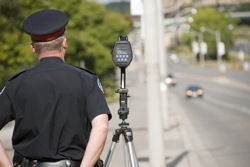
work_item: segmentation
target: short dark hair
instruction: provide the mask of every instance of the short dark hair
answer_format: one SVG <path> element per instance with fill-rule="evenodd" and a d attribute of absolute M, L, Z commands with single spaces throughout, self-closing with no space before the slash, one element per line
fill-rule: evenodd
<path fill-rule="evenodd" d="M 61 48 L 64 39 L 65 37 L 66 36 L 62 36 L 54 40 L 46 42 L 36 42 L 32 43 L 32 44 L 36 51 L 36 54 L 39 55 L 43 52 L 46 51 L 51 51 L 55 50 L 61 52 L 62 50 L 62 46 Z"/>

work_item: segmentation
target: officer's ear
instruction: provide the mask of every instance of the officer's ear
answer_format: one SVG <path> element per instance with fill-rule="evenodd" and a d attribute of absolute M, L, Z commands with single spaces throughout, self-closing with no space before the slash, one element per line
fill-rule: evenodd
<path fill-rule="evenodd" d="M 67 39 L 65 37 L 62 44 L 62 46 L 65 50 L 66 49 L 68 48 Z"/>
<path fill-rule="evenodd" d="M 30 47 L 32 52 L 32 53 L 36 54 L 36 50 L 33 44 L 31 43 Z"/>

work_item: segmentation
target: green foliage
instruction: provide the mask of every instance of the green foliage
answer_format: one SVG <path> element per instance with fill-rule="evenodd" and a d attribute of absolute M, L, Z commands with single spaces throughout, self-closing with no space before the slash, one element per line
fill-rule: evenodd
<path fill-rule="evenodd" d="M 246 4 L 241 4 L 235 7 L 234 11 L 244 11 L 248 12 L 250 9 L 250 3 L 244 3 Z"/>
<path fill-rule="evenodd" d="M 13 0 L 6 1 L 4 0 L 0 0 L 0 35 L 1 33 L 0 40 L 0 88 L 3 87 L 4 81 L 5 83 L 7 79 L 9 79 L 11 75 L 20 71 L 24 70 L 27 65 L 29 66 L 33 61 L 33 57 L 29 55 L 29 47 L 25 46 L 22 41 L 25 41 L 24 35 L 20 33 L 20 29 L 21 21 L 22 18 L 21 13 L 22 9 L 20 9 L 20 5 L 17 1 Z"/>
<path fill-rule="evenodd" d="M 130 14 L 130 2 L 126 2 L 122 1 L 120 2 L 113 2 L 109 3 L 106 5 L 105 5 L 108 11 L 110 11 L 119 13 L 128 14 L 126 15 Z"/>
<path fill-rule="evenodd" d="M 189 15 L 193 18 L 194 22 L 190 23 L 189 24 L 191 28 L 191 31 L 200 32 L 200 28 L 203 27 L 210 29 L 215 32 L 215 31 L 219 31 L 221 36 L 221 40 L 225 45 L 226 51 L 228 51 L 228 49 L 232 47 L 233 43 L 233 35 L 232 31 L 228 27 L 229 25 L 234 26 L 237 24 L 238 20 L 226 17 L 223 13 L 216 11 L 216 9 L 207 7 L 205 8 L 199 8 L 197 14 L 195 14 Z M 203 42 L 204 40 L 207 44 L 208 50 L 208 55 L 207 55 L 209 59 L 216 59 L 216 39 L 215 35 L 212 35 L 206 31 L 206 32 L 203 33 Z M 190 46 L 191 38 L 189 33 L 188 37 L 187 34 L 184 38 L 188 41 L 189 41 Z M 227 59 L 227 52 L 226 55 L 222 57 L 226 59 Z M 198 41 L 198 36 L 197 39 Z"/>
<path fill-rule="evenodd" d="M 103 84 L 104 89 L 110 90 L 110 87 L 115 87 L 114 82 L 110 81 L 110 76 L 114 75 L 115 71 L 115 67 L 112 61 L 110 53 L 114 42 L 115 42 L 120 34 L 127 34 L 132 28 L 130 21 L 120 14 L 110 13 L 106 11 L 105 7 L 97 3 L 84 0 L 52 0 L 54 1 L 46 0 L 37 0 L 35 3 L 31 0 L 0 0 L 0 34 L 1 32 L 0 41 L 0 86 L 2 88 L 8 78 L 18 72 L 31 67 L 37 63 L 37 59 L 31 52 L 29 46 L 30 42 L 30 37 L 21 31 L 21 26 L 24 19 L 31 14 L 42 9 L 56 9 L 64 11 L 69 17 L 69 21 L 66 34 L 69 47 L 66 53 L 66 62 L 72 65 L 79 66 L 81 61 L 84 60 L 86 68 L 96 72 Z"/>

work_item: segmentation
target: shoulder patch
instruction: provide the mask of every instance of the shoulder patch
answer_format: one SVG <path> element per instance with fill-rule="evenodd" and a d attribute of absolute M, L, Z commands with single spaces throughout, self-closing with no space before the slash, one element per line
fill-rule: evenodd
<path fill-rule="evenodd" d="M 28 70 L 25 70 L 11 77 L 8 81 L 10 81 L 16 78 L 23 73 L 27 71 Z"/>
<path fill-rule="evenodd" d="M 99 79 L 97 79 L 97 82 L 98 86 L 103 93 L 104 93 L 104 91 L 102 87 L 101 83 Z"/>
<path fill-rule="evenodd" d="M 0 95 L 3 93 L 6 87 L 5 85 L 4 88 L 1 90 Z"/>
<path fill-rule="evenodd" d="M 73 67 L 75 67 L 82 70 L 94 75 L 96 75 L 96 73 L 92 71 L 81 67 L 75 66 Z"/>

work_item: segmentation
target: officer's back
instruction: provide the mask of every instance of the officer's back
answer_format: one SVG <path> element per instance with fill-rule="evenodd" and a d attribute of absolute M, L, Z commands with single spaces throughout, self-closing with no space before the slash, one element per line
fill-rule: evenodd
<path fill-rule="evenodd" d="M 31 49 L 33 53 L 37 55 L 40 61 L 38 65 L 25 71 L 21 72 L 10 79 L 0 94 L 0 129 L 6 125 L 10 121 L 15 120 L 15 126 L 12 139 L 13 147 L 15 151 L 13 160 L 14 166 L 32 166 L 43 167 L 56 166 L 60 167 L 69 166 L 75 167 L 92 166 L 96 165 L 100 162 L 99 157 L 104 146 L 108 130 L 108 121 L 112 118 L 106 102 L 101 84 L 98 78 L 93 72 L 66 64 L 64 58 L 68 46 L 65 34 L 68 18 L 66 14 L 57 10 L 44 10 L 33 14 L 24 21 L 23 28 L 26 33 L 30 35 L 32 40 Z M 12 166 L 3 150 L 3 146 L 0 143 L 0 156 L 3 157 L 0 161 L 0 166 Z"/>

